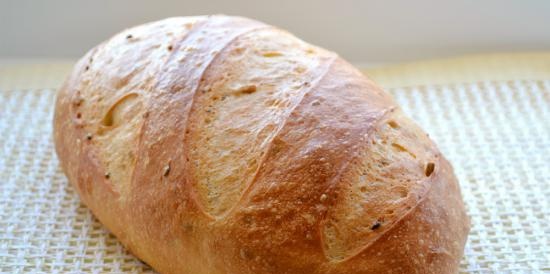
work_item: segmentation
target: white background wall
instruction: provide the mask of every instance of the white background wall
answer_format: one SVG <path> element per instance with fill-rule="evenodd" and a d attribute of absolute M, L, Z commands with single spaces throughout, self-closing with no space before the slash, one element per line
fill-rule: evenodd
<path fill-rule="evenodd" d="M 363 63 L 404 61 L 484 52 L 538 50 L 550 49 L 550 0 L 461 0 L 454 1 L 436 0 L 342 1 L 289 0 L 255 1 L 235 0 L 231 1 L 183 0 L 150 1 L 140 0 L 99 1 L 43 0 L 0 0 L 0 59 L 29 58 L 74 58 L 80 56 L 88 49 L 126 27 L 171 16 L 221 13 L 251 17 L 289 30 L 305 40 L 337 52 L 352 62 Z"/>

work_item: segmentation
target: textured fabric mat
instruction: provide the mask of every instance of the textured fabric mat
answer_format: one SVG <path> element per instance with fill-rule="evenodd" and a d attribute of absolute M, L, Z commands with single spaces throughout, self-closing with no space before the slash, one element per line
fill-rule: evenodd
<path fill-rule="evenodd" d="M 480 82 L 475 84 L 424 86 L 389 89 L 405 110 L 427 131 L 454 166 L 459 180 L 472 224 L 472 228 L 461 265 L 461 272 L 478 273 L 550 273 L 550 79 L 545 80 Z M 128 253 L 79 201 L 75 191 L 61 172 L 53 149 L 51 124 L 55 91 L 48 89 L 0 90 L 0 273 L 44 272 L 49 273 L 67 272 L 92 273 L 117 272 L 143 273 L 153 271 Z"/>

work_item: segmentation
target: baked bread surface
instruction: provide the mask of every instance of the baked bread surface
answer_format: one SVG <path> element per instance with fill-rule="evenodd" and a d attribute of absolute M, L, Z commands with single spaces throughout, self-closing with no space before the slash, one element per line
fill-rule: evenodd
<path fill-rule="evenodd" d="M 63 169 L 83 201 L 100 221 L 134 254 L 161 273 L 456 273 L 469 229 L 469 222 L 452 168 L 425 133 L 403 114 L 392 98 L 357 70 L 333 53 L 306 43 L 284 31 L 250 19 L 218 15 L 170 18 L 125 30 L 88 52 L 77 64 L 58 94 L 54 122 L 55 146 Z"/>

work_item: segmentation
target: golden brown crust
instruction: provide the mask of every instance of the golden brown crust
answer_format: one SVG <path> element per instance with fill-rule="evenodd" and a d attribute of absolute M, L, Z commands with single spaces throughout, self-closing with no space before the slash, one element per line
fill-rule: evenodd
<path fill-rule="evenodd" d="M 457 271 L 469 226 L 456 180 L 450 166 L 427 136 L 402 113 L 391 97 L 334 54 L 305 43 L 285 32 L 259 22 L 237 17 L 211 16 L 172 18 L 126 30 L 92 50 L 81 59 L 58 94 L 54 123 L 56 149 L 67 177 L 96 216 L 135 254 L 159 271 L 165 273 L 451 273 Z"/>

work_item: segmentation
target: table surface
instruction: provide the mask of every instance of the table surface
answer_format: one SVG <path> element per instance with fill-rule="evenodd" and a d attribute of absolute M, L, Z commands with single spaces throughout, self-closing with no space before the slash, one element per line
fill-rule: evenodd
<path fill-rule="evenodd" d="M 493 54 L 419 62 L 363 70 L 393 95 L 407 113 L 427 131 L 454 166 L 472 224 L 472 228 L 461 265 L 461 273 L 550 273 L 550 52 L 537 53 Z M 131 272 L 138 273 L 153 271 L 128 253 L 80 202 L 78 197 L 60 170 L 51 139 L 51 124 L 55 92 L 72 66 L 72 61 L 0 63 L 0 273 L 53 272 Z"/>

